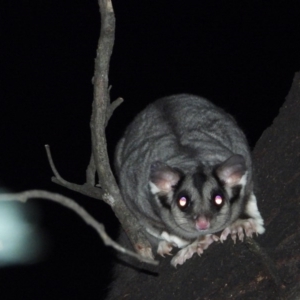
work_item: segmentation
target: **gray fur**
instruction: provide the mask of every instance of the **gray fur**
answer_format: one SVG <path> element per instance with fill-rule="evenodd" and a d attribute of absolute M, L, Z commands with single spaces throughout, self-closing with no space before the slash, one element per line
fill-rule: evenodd
<path fill-rule="evenodd" d="M 153 236 L 159 236 L 163 230 L 182 239 L 190 241 L 200 236 L 221 231 L 239 218 L 244 212 L 246 204 L 252 192 L 252 164 L 248 145 L 244 135 L 231 116 L 205 99 L 193 95 L 181 94 L 160 99 L 150 105 L 137 116 L 127 129 L 117 146 L 115 158 L 115 166 L 122 194 L 125 202 L 128 207 L 137 217 L 146 230 L 151 231 Z M 189 195 L 192 203 L 186 211 L 182 211 L 177 204 L 177 200 L 183 192 Z M 224 199 L 224 204 L 221 208 L 215 209 L 212 203 L 213 194 L 221 192 Z M 202 230 L 197 229 L 194 223 L 201 218 L 209 221 L 209 228 Z M 151 238 L 153 246 L 159 242 L 159 238 Z M 162 185 L 169 180 L 174 180 L 176 184 Z"/>

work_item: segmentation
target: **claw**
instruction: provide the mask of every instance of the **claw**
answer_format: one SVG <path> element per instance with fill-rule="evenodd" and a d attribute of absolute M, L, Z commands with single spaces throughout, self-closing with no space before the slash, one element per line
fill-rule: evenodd
<path fill-rule="evenodd" d="M 222 242 L 227 239 L 227 235 L 231 234 L 232 240 L 236 243 L 237 236 L 239 240 L 243 242 L 244 240 L 245 235 L 252 238 L 254 233 L 258 236 L 258 229 L 260 225 L 258 223 L 257 224 L 255 219 L 250 218 L 243 220 L 239 219 L 236 221 L 230 226 L 224 229 L 220 237 L 220 241 Z"/>
<path fill-rule="evenodd" d="M 231 234 L 231 237 L 235 245 L 236 243 L 236 233 L 232 233 L 234 234 Z"/>
<path fill-rule="evenodd" d="M 231 232 L 231 230 L 228 226 L 227 228 L 225 228 L 220 237 L 220 240 L 223 244 L 223 240 L 224 242 L 227 238 L 228 234 L 232 233 Z"/>
<path fill-rule="evenodd" d="M 204 252 L 202 248 L 198 247 L 197 249 L 197 253 L 200 257 L 201 255 L 202 253 L 203 255 L 203 251 Z"/>
<path fill-rule="evenodd" d="M 243 231 L 239 233 L 238 236 L 240 241 L 243 242 L 244 238 L 244 235 Z"/>
<path fill-rule="evenodd" d="M 163 257 L 166 257 L 163 255 L 167 254 L 165 255 L 172 255 L 171 250 L 172 252 L 172 244 L 163 240 L 161 241 L 160 241 L 158 246 L 157 253 Z"/>
<path fill-rule="evenodd" d="M 217 236 L 213 235 L 205 235 L 196 240 L 191 244 L 182 249 L 172 258 L 171 263 L 175 268 L 178 264 L 181 265 L 187 260 L 191 258 L 195 252 L 196 253 L 200 256 L 203 254 L 204 250 L 208 248 L 210 244 L 214 242 L 214 241 L 218 241 L 219 239 Z"/>
<path fill-rule="evenodd" d="M 238 236 L 239 240 L 243 242 L 244 238 L 244 231 L 242 227 L 239 227 L 238 232 Z"/>
<path fill-rule="evenodd" d="M 218 236 L 214 235 L 212 235 L 213 240 L 216 242 L 220 240 L 220 238 Z"/>

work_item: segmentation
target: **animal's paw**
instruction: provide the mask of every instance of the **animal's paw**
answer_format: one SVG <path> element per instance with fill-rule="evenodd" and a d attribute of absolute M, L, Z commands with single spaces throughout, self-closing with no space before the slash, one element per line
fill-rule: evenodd
<path fill-rule="evenodd" d="M 261 234 L 264 232 L 264 228 L 262 224 L 255 219 L 251 218 L 248 219 L 239 219 L 232 224 L 226 228 L 225 228 L 220 237 L 220 241 L 222 242 L 228 238 L 226 237 L 230 234 L 235 244 L 237 238 L 241 241 L 243 242 L 245 235 L 252 238 L 253 234 L 259 235 L 257 234 Z"/>
<path fill-rule="evenodd" d="M 171 253 L 173 247 L 172 243 L 168 242 L 164 240 L 160 241 L 158 246 L 157 253 L 163 257 L 164 257 L 165 254 L 169 255 L 173 255 Z"/>
<path fill-rule="evenodd" d="M 181 265 L 185 262 L 185 261 L 193 256 L 193 254 L 197 252 L 198 242 L 199 241 L 195 241 L 195 242 L 187 246 L 179 251 L 178 252 L 172 259 L 171 262 L 171 266 L 172 264 L 175 268 L 178 264 Z M 203 250 L 202 251 L 203 253 Z"/>
<path fill-rule="evenodd" d="M 196 253 L 200 256 L 203 252 L 203 251 L 209 247 L 209 245 L 215 241 L 218 241 L 219 239 L 217 236 L 213 235 L 206 235 L 201 237 L 196 240 L 191 244 L 182 249 L 175 255 L 171 261 L 171 266 L 172 264 L 175 268 L 178 264 L 182 265 L 184 262 L 192 257 L 194 253 Z"/>
<path fill-rule="evenodd" d="M 207 249 L 211 243 L 212 244 L 214 242 L 219 241 L 219 237 L 215 235 L 209 234 L 204 236 L 200 239 L 198 241 L 198 248 L 197 252 L 200 256 L 199 249 L 201 248 L 203 250 Z M 203 254 L 203 251 L 202 252 Z"/>

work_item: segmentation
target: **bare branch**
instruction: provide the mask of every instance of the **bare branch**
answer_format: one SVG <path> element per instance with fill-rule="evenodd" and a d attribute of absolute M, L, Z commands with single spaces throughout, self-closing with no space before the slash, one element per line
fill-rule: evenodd
<path fill-rule="evenodd" d="M 86 183 L 92 186 L 94 186 L 96 182 L 95 181 L 96 169 L 94 160 L 93 155 L 94 154 L 91 154 L 90 161 L 88 167 L 86 171 Z"/>
<path fill-rule="evenodd" d="M 105 191 L 105 201 L 109 201 L 112 208 L 127 234 L 137 252 L 149 258 L 152 257 L 151 245 L 143 233 L 140 225 L 136 218 L 128 209 L 124 203 L 119 189 L 110 167 L 107 150 L 107 145 L 105 133 L 105 127 L 107 122 L 113 111 L 122 101 L 121 99 L 116 100 L 115 103 L 110 104 L 109 88 L 108 81 L 109 63 L 112 52 L 114 42 L 115 24 L 115 18 L 111 0 L 98 0 L 100 8 L 101 20 L 101 28 L 100 36 L 97 47 L 97 53 L 95 61 L 95 68 L 93 81 L 94 87 L 94 96 L 90 126 L 91 128 L 93 158 L 94 158 L 100 186 Z"/>
<path fill-rule="evenodd" d="M 102 200 L 106 202 L 105 199 L 104 193 L 102 189 L 96 187 L 92 187 L 88 184 L 86 184 L 80 185 L 69 182 L 68 184 L 65 184 L 59 181 L 56 177 L 52 177 L 51 180 L 53 182 L 64 187 L 69 189 L 70 190 L 80 193 L 84 195 L 98 200 Z M 111 204 L 109 203 L 108 203 L 109 205 Z"/>
<path fill-rule="evenodd" d="M 51 178 L 52 182 L 56 183 L 69 189 L 80 193 L 85 195 L 96 199 L 100 199 L 104 200 L 104 194 L 103 190 L 100 189 L 93 186 L 88 183 L 81 185 L 75 184 L 67 181 L 63 178 L 61 176 L 57 170 L 52 157 L 50 147 L 49 145 L 45 145 L 47 155 L 49 163 L 53 172 L 55 176 Z"/>
<path fill-rule="evenodd" d="M 45 147 L 49 163 L 52 170 L 54 174 L 58 181 L 60 181 L 62 185 L 63 184 L 67 185 L 70 183 L 66 181 L 60 176 L 60 175 L 56 168 L 52 158 L 50 147 L 47 143 L 45 146 Z"/>
<path fill-rule="evenodd" d="M 99 0 L 98 2 L 100 7 L 101 21 L 100 37 L 98 42 L 97 51 L 97 55 L 95 61 L 94 86 L 94 94 L 93 109 L 91 119 L 92 146 L 93 150 L 93 155 L 101 187 L 109 193 L 110 186 L 114 187 L 114 190 L 118 191 L 117 185 L 111 171 L 108 159 L 106 138 L 105 135 L 105 126 L 107 119 L 107 112 L 109 111 L 110 101 L 108 82 L 109 63 L 112 52 L 114 42 L 115 20 L 112 4 L 110 0 Z"/>
<path fill-rule="evenodd" d="M 146 258 L 152 260 L 153 258 L 151 245 L 143 233 L 141 226 L 134 215 L 128 209 L 124 203 L 119 189 L 111 169 L 108 156 L 105 129 L 108 121 L 116 108 L 123 102 L 123 98 L 119 98 L 112 103 L 110 101 L 108 81 L 109 63 L 112 52 L 114 42 L 115 24 L 115 18 L 111 0 L 98 0 L 101 17 L 101 23 L 100 36 L 97 47 L 97 53 L 95 61 L 95 70 L 92 82 L 94 86 L 94 95 L 90 125 L 91 129 L 92 145 L 92 152 L 89 164 L 86 173 L 86 184 L 82 185 L 71 183 L 63 179 L 58 172 L 54 164 L 50 151 L 50 147 L 46 145 L 47 156 L 52 170 L 55 176 L 52 181 L 65 187 L 72 190 L 97 199 L 102 199 L 111 206 L 137 252 Z M 95 182 L 96 170 L 99 178 L 99 185 L 95 186 Z"/>
<path fill-rule="evenodd" d="M 136 258 L 144 262 L 156 265 L 158 264 L 158 262 L 150 259 L 145 258 L 131 251 L 126 249 L 117 243 L 112 240 L 107 234 L 103 225 L 97 221 L 83 208 L 71 199 L 62 195 L 41 190 L 31 190 L 18 193 L 8 193 L 0 194 L 0 201 L 11 201 L 16 200 L 22 202 L 26 202 L 28 199 L 41 198 L 53 201 L 67 207 L 72 210 L 80 216 L 87 224 L 91 226 L 95 229 L 102 239 L 105 245 L 113 247 L 116 250 Z"/>
<path fill-rule="evenodd" d="M 105 126 L 107 126 L 107 124 L 112 115 L 114 111 L 119 105 L 123 103 L 124 99 L 120 97 L 118 98 L 109 105 L 106 116 L 106 121 Z"/>

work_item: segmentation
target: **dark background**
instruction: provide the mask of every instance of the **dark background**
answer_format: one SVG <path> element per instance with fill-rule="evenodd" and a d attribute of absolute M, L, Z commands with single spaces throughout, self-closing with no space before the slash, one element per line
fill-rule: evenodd
<path fill-rule="evenodd" d="M 197 94 L 208 98 L 234 115 L 246 133 L 252 148 L 266 127 L 270 126 L 290 88 L 294 73 L 300 69 L 300 2 L 288 0 L 265 1 L 167 0 L 156 1 L 150 0 L 114 0 L 116 18 L 116 41 L 111 63 L 110 78 L 112 100 L 120 96 L 126 100 L 115 113 L 107 129 L 110 155 L 123 131 L 134 115 L 149 103 L 159 97 L 181 92 Z M 1 189 L 16 191 L 38 188 L 58 192 L 71 197 L 86 208 L 92 215 L 105 224 L 108 232 L 115 237 L 117 230 L 117 222 L 105 203 L 76 194 L 50 182 L 52 174 L 46 158 L 44 144 L 50 144 L 55 163 L 62 176 L 72 182 L 83 183 L 90 152 L 90 139 L 89 124 L 93 91 L 91 81 L 93 74 L 95 51 L 99 34 L 100 24 L 99 10 L 96 1 L 72 0 L 17 1 L 3 0 L 0 6 L 0 170 Z M 44 200 L 35 200 L 25 205 L 21 204 L 26 219 L 43 231 L 45 237 L 44 254 L 37 263 L 11 266 L 0 268 L 1 299 L 101 299 L 110 280 L 111 258 L 112 251 L 103 247 L 98 235 L 72 212 L 54 203 Z M 38 211 L 38 216 L 32 213 L 33 208 Z"/>

